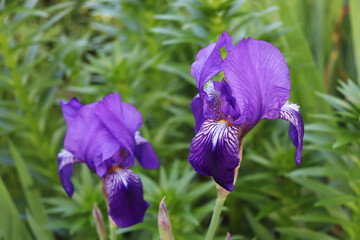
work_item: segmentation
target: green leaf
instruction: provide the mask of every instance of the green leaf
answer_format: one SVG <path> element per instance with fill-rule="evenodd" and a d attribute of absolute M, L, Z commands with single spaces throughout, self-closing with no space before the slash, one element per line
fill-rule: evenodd
<path fill-rule="evenodd" d="M 325 197 L 316 202 L 314 206 L 318 207 L 319 206 L 326 206 L 341 205 L 348 204 L 346 203 L 357 201 L 357 198 L 351 195 L 345 194 L 341 194 L 341 195 Z"/>
<path fill-rule="evenodd" d="M 297 183 L 314 192 L 327 196 L 342 195 L 343 193 L 338 190 L 327 185 L 318 181 L 301 177 L 288 176 L 291 180 Z"/>
<path fill-rule="evenodd" d="M 161 70 L 165 72 L 172 73 L 181 77 L 189 83 L 195 87 L 196 87 L 196 82 L 194 78 L 190 75 L 190 71 L 189 66 L 176 64 L 172 64 L 168 63 L 169 64 L 159 64 L 158 67 Z"/>
<path fill-rule="evenodd" d="M 343 135 L 339 137 L 333 145 L 333 148 L 336 148 L 341 147 L 350 143 L 352 143 L 356 141 L 360 138 L 360 136 L 359 136 L 355 134 L 345 134 L 347 135 Z"/>
<path fill-rule="evenodd" d="M 352 42 L 354 47 L 354 51 L 356 62 L 356 66 L 358 83 L 360 84 L 360 30 L 358 26 L 358 24 L 360 21 L 360 14 L 359 16 L 360 8 L 360 2 L 357 0 L 350 0 L 349 4 L 350 6 L 350 16 L 351 24 L 352 36 L 353 40 Z"/>
<path fill-rule="evenodd" d="M 48 222 L 47 217 L 44 206 L 42 202 L 41 195 L 39 190 L 36 186 L 31 176 L 23 158 L 20 153 L 10 140 L 9 145 L 10 149 L 13 159 L 15 162 L 16 168 L 24 194 L 32 215 L 38 224 L 43 225 Z M 53 239 L 52 234 L 49 230 L 47 233 L 49 239 Z"/>
<path fill-rule="evenodd" d="M 170 14 L 158 14 L 160 15 L 155 15 L 154 18 L 155 19 L 170 21 L 184 21 L 189 20 L 189 17 L 187 16 L 176 15 Z"/>
<path fill-rule="evenodd" d="M 197 185 L 199 186 L 195 189 L 191 191 L 187 192 L 186 197 L 184 200 L 184 201 L 189 202 L 191 202 L 195 200 L 195 199 L 199 199 L 201 196 L 210 191 L 211 191 L 211 189 L 215 188 L 215 185 L 213 181 L 209 181 L 204 183 Z"/>
<path fill-rule="evenodd" d="M 30 227 L 36 238 L 37 239 L 45 239 L 43 240 L 52 239 L 48 237 L 48 235 L 37 222 L 32 215 L 28 210 L 26 210 L 26 214 Z"/>
<path fill-rule="evenodd" d="M 352 110 L 352 106 L 347 102 L 335 96 L 329 95 L 330 94 L 317 93 L 317 95 L 318 95 L 332 105 L 335 109 L 340 111 L 347 110 L 351 111 Z"/>
<path fill-rule="evenodd" d="M 188 171 L 184 170 L 184 174 L 183 175 L 178 181 L 177 188 L 176 187 L 176 192 L 179 194 L 186 194 L 185 190 L 186 190 L 188 186 L 196 174 L 196 172 L 194 171 Z"/>
<path fill-rule="evenodd" d="M 243 211 L 245 211 L 245 215 L 251 227 L 258 237 L 263 240 L 275 240 L 275 238 L 273 236 L 260 222 L 256 221 L 256 220 L 248 208 L 247 208 Z"/>
<path fill-rule="evenodd" d="M 337 87 L 338 91 L 341 92 L 344 97 L 345 95 L 347 100 L 348 100 L 356 106 L 357 106 L 358 109 L 360 109 L 360 87 L 353 82 L 352 80 L 348 79 L 347 83 L 339 80 L 339 87 Z"/>
<path fill-rule="evenodd" d="M 0 230 L 3 234 L 6 239 L 32 239 L 31 235 L 26 227 L 20 218 L 20 215 L 17 210 L 6 187 L 1 178 L 0 179 L 0 203 L 1 209 L 0 226 Z"/>
<path fill-rule="evenodd" d="M 322 123 L 313 123 L 305 125 L 305 131 L 312 131 L 328 133 L 339 133 L 340 131 L 335 127 L 331 125 Z"/>
<path fill-rule="evenodd" d="M 281 208 L 283 204 L 280 202 L 269 201 L 269 202 L 263 205 L 260 210 L 256 217 L 257 222 L 258 221 L 267 216 L 271 213 Z"/>
<path fill-rule="evenodd" d="M 294 178 L 295 177 L 310 177 L 308 176 L 315 177 L 320 177 L 324 176 L 331 177 L 343 177 L 347 176 L 346 173 L 340 169 L 331 167 L 320 166 L 318 167 L 312 167 L 297 169 L 287 174 L 286 175 L 286 176 Z"/>
<path fill-rule="evenodd" d="M 275 229 L 277 230 L 277 231 L 286 236 L 291 237 L 292 240 L 294 237 L 304 239 L 312 239 L 331 240 L 337 240 L 337 238 L 332 237 L 324 233 L 318 232 L 316 232 L 312 230 L 304 228 L 292 227 L 280 227 Z"/>
<path fill-rule="evenodd" d="M 290 218 L 295 221 L 305 222 L 322 223 L 341 224 L 345 224 L 349 223 L 350 225 L 350 222 L 348 222 L 344 219 L 323 214 L 317 213 L 318 214 L 313 214 L 294 216 Z"/>

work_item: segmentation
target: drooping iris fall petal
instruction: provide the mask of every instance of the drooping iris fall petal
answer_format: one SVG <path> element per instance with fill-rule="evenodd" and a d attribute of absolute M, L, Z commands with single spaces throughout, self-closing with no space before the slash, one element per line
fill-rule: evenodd
<path fill-rule="evenodd" d="M 80 160 L 76 159 L 74 155 L 67 151 L 66 150 L 62 150 L 58 155 L 58 174 L 60 178 L 62 184 L 68 196 L 71 198 L 73 194 L 74 188 L 72 182 L 71 183 L 71 178 L 73 170 L 73 165 L 76 163 L 83 162 Z"/>
<path fill-rule="evenodd" d="M 134 153 L 140 164 L 143 168 L 148 169 L 155 169 L 159 167 L 159 164 L 157 156 L 152 146 L 149 141 L 148 141 L 140 135 L 140 132 L 136 132 L 135 135 L 136 146 L 135 147 Z"/>
<path fill-rule="evenodd" d="M 119 169 L 109 173 L 105 175 L 105 182 L 108 196 L 109 200 L 109 214 L 117 225 L 122 228 L 128 227 L 143 221 L 143 218 L 148 207 L 149 207 L 149 203 L 143 199 L 143 195 L 142 184 L 140 178 L 136 175 L 129 169 Z"/>
<path fill-rule="evenodd" d="M 189 155 L 189 162 L 197 172 L 208 176 L 212 176 L 217 183 L 228 191 L 232 191 L 234 186 L 233 185 L 235 169 L 240 163 L 239 152 L 238 127 L 232 126 L 223 120 L 217 121 L 212 119 L 208 119 L 203 124 L 199 132 L 196 134 L 191 143 Z"/>
<path fill-rule="evenodd" d="M 295 157 L 295 161 L 298 166 L 300 165 L 302 149 L 303 148 L 304 126 L 303 120 L 301 115 L 299 112 L 299 106 L 295 104 L 292 104 L 287 102 L 281 109 L 280 116 L 280 118 L 286 120 L 290 122 L 289 129 L 289 135 L 294 145 L 297 149 Z"/>

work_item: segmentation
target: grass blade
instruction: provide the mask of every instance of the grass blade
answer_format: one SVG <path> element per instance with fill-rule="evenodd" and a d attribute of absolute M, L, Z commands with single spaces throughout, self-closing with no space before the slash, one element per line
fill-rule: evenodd
<path fill-rule="evenodd" d="M 352 34 L 354 50 L 356 66 L 357 76 L 358 83 L 360 84 L 360 30 L 357 24 L 360 20 L 360 14 L 359 16 L 360 8 L 360 1 L 356 0 L 350 0 L 350 17 Z"/>
<path fill-rule="evenodd" d="M 42 225 L 47 223 L 47 217 L 44 206 L 41 199 L 40 191 L 35 186 L 35 184 L 31 176 L 23 158 L 20 153 L 11 141 L 9 145 L 12 156 L 15 163 L 18 174 L 24 194 L 32 215 L 38 224 Z M 49 239 L 53 239 L 52 235 L 49 230 L 47 233 Z"/>
<path fill-rule="evenodd" d="M 1 208 L 0 227 L 0 233 L 1 231 L 6 239 L 31 239 L 31 235 L 28 230 L 24 224 L 21 220 L 18 212 L 16 208 L 6 187 L 1 178 L 0 179 L 0 204 Z"/>

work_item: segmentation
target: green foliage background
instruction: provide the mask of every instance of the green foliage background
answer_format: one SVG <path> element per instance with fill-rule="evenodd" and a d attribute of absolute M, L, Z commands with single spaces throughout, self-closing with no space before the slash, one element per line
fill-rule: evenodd
<path fill-rule="evenodd" d="M 98 239 L 91 213 L 94 203 L 98 204 L 107 222 L 106 206 L 102 196 L 100 180 L 84 166 L 76 166 L 73 178 L 75 189 L 73 200 L 67 197 L 57 176 L 57 152 L 61 150 L 66 128 L 58 102 L 75 96 L 84 104 L 99 100 L 110 92 L 121 92 L 123 100 L 136 106 L 144 116 L 142 135 L 152 143 L 160 159 L 161 169 L 146 171 L 137 166 L 132 170 L 141 176 L 144 187 L 145 199 L 151 203 L 144 222 L 126 229 L 117 229 L 118 239 L 158 239 L 157 226 L 157 211 L 160 200 L 165 194 L 175 239 L 203 239 L 210 219 L 216 193 L 213 182 L 208 178 L 195 173 L 187 161 L 189 146 L 194 133 L 194 121 L 189 105 L 197 91 L 195 81 L 190 74 L 190 67 L 200 49 L 217 39 L 225 29 L 236 42 L 247 36 L 271 42 L 281 50 L 285 56 L 291 72 L 291 101 L 299 104 L 306 127 L 305 142 L 301 166 L 297 168 L 294 162 L 295 150 L 287 134 L 288 123 L 281 120 L 263 121 L 246 137 L 243 160 L 235 190 L 228 197 L 217 234 L 218 239 L 223 239 L 229 230 L 233 235 L 233 239 L 360 239 L 360 29 L 357 25 L 360 20 L 360 2 L 356 0 L 234 0 L 155 0 L 151 1 L 131 0 L 48 1 L 42 0 L 0 0 L 0 239 Z"/>

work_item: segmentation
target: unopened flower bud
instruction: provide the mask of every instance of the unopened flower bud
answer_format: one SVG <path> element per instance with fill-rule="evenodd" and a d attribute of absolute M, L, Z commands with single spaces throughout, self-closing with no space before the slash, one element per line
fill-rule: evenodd
<path fill-rule="evenodd" d="M 106 238 L 106 230 L 102 215 L 102 214 L 96 203 L 94 203 L 93 211 L 92 212 L 96 228 L 96 230 L 100 240 L 105 240 Z"/>
<path fill-rule="evenodd" d="M 228 231 L 225 239 L 226 240 L 232 240 L 232 237 L 230 233 Z"/>
<path fill-rule="evenodd" d="M 165 196 L 164 196 L 159 205 L 158 224 L 160 239 L 161 240 L 171 240 L 173 239 L 171 235 L 171 224 L 170 219 L 166 205 L 164 199 L 165 201 Z"/>

